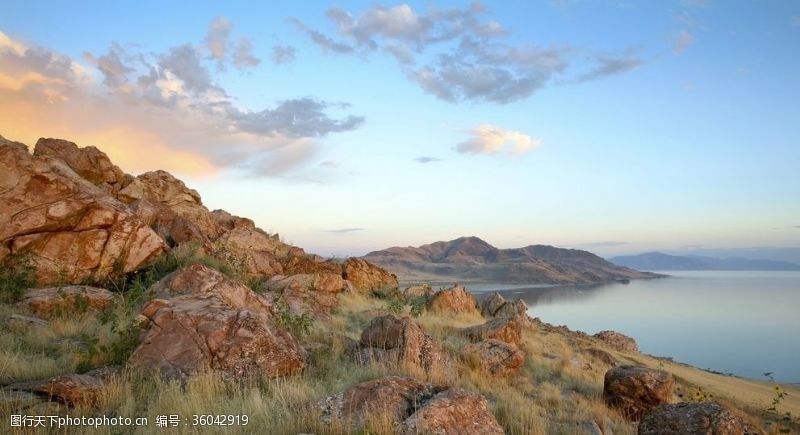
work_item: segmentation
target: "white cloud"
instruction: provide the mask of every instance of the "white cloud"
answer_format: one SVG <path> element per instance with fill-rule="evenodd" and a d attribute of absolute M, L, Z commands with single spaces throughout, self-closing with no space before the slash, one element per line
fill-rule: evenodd
<path fill-rule="evenodd" d="M 681 30 L 674 38 L 673 47 L 673 52 L 676 54 L 680 54 L 684 52 L 687 48 L 695 43 L 695 38 L 693 34 L 685 30 Z"/>
<path fill-rule="evenodd" d="M 492 155 L 502 153 L 513 155 L 521 155 L 534 149 L 542 145 L 542 141 L 527 134 L 516 131 L 503 129 L 489 124 L 482 124 L 471 130 L 470 133 L 471 137 L 467 140 L 457 144 L 456 149 L 459 153 L 466 154 L 473 154 Z"/>
<path fill-rule="evenodd" d="M 206 44 L 212 58 L 219 60 L 224 60 L 227 53 L 230 35 L 232 28 L 232 24 L 225 16 L 218 16 L 210 23 L 206 38 Z"/>

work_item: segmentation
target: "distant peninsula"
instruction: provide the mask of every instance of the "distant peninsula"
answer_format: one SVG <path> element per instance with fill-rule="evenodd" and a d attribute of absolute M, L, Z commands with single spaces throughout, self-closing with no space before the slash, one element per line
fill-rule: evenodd
<path fill-rule="evenodd" d="M 800 264 L 782 261 L 763 259 L 733 258 L 719 258 L 703 256 L 679 256 L 666 254 L 659 252 L 649 252 L 636 255 L 612 257 L 608 260 L 619 266 L 644 270 L 670 271 L 713 270 L 721 270 L 734 271 L 738 270 L 767 271 L 800 271 Z"/>
<path fill-rule="evenodd" d="M 472 236 L 437 242 L 417 247 L 394 247 L 369 253 L 363 258 L 396 274 L 401 281 L 427 280 L 434 281 L 446 281 L 489 282 L 515 284 L 590 284 L 661 277 L 663 275 L 639 271 L 613 264 L 590 252 L 582 250 L 561 248 L 545 245 L 532 245 L 520 248 L 500 249 L 477 237 Z"/>

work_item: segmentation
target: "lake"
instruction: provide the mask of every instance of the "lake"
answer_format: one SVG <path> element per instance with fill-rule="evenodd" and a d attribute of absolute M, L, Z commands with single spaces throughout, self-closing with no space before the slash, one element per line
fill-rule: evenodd
<path fill-rule="evenodd" d="M 563 325 L 592 334 L 605 329 L 619 331 L 636 339 L 642 352 L 659 356 L 666 356 L 698 367 L 745 377 L 764 380 L 763 372 L 773 372 L 775 379 L 783 382 L 800 383 L 800 272 L 720 271 L 670 272 L 668 278 L 648 280 L 633 280 L 628 284 L 617 283 L 593 286 L 514 286 L 498 284 L 474 284 L 467 287 L 476 293 L 499 290 L 506 298 L 523 298 L 529 306 L 529 314 L 551 324 Z"/>

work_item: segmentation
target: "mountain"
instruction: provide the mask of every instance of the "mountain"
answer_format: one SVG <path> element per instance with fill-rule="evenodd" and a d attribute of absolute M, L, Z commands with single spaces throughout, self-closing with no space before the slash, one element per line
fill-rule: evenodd
<path fill-rule="evenodd" d="M 364 258 L 397 274 L 400 280 L 449 280 L 495 282 L 529 284 L 582 284 L 599 283 L 621 280 L 659 277 L 661 275 L 633 270 L 615 265 L 590 252 L 573 249 L 566 249 L 543 245 L 533 245 L 521 248 L 499 249 L 477 237 L 462 237 L 451 241 L 441 241 L 417 247 L 392 247 L 384 250 L 369 252 Z"/>
<path fill-rule="evenodd" d="M 648 252 L 643 254 L 628 256 L 619 256 L 608 259 L 613 263 L 620 266 L 644 270 L 744 270 L 785 271 L 800 270 L 800 264 L 787 262 L 761 259 L 735 258 L 719 258 L 700 256 L 680 256 L 670 255 L 658 252 Z"/>

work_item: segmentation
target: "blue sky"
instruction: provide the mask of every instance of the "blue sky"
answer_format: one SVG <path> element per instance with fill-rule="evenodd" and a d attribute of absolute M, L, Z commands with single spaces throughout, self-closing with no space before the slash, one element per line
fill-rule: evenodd
<path fill-rule="evenodd" d="M 711 248 L 800 246 L 800 85 L 800 1 L 691 1 L 672 2 L 588 1 L 498 2 L 484 5 L 458 2 L 366 3 L 301 2 L 255 6 L 242 2 L 143 2 L 132 4 L 4 1 L 0 21 L 0 134 L 32 145 L 39 136 L 62 137 L 104 149 L 124 170 L 134 173 L 161 168 L 173 171 L 201 193 L 207 206 L 251 217 L 266 230 L 280 232 L 286 240 L 321 254 L 357 254 L 394 245 L 413 245 L 475 234 L 502 248 L 539 243 L 586 248 L 604 255 L 696 246 Z"/>

